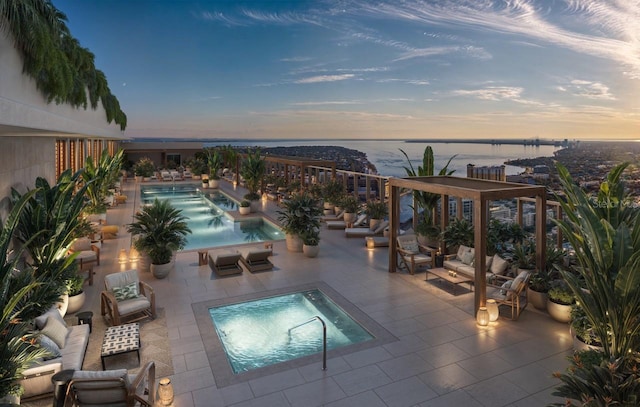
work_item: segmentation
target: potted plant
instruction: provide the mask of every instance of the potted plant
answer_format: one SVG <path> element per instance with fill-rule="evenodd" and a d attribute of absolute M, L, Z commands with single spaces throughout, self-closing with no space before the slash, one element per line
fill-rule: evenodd
<path fill-rule="evenodd" d="M 69 297 L 69 301 L 67 311 L 70 314 L 75 313 L 81 309 L 84 304 L 86 296 L 83 290 L 84 281 L 84 277 L 80 275 L 76 274 L 67 280 L 67 288 Z"/>
<path fill-rule="evenodd" d="M 470 222 L 463 218 L 462 219 L 454 218 L 445 228 L 442 234 L 442 238 L 445 245 L 450 253 L 456 253 L 459 246 L 462 245 L 470 247 L 473 247 L 474 243 L 474 230 L 473 226 Z"/>
<path fill-rule="evenodd" d="M 155 165 L 151 159 L 147 157 L 143 157 L 134 165 L 134 172 L 137 180 L 148 181 L 155 171 Z"/>
<path fill-rule="evenodd" d="M 206 171 L 206 164 L 203 159 L 202 159 L 198 157 L 194 157 L 189 164 L 189 168 L 191 172 L 193 175 L 193 179 L 201 179 L 202 174 Z"/>
<path fill-rule="evenodd" d="M 548 292 L 550 288 L 551 277 L 549 272 L 546 270 L 540 270 L 531 274 L 527 291 L 528 300 L 536 309 L 543 310 L 547 309 Z"/>
<path fill-rule="evenodd" d="M 286 235 L 287 249 L 294 252 L 301 252 L 303 244 L 301 236 L 310 229 L 315 228 L 320 229 L 320 215 L 321 211 L 316 202 L 308 193 L 302 193 L 294 196 L 290 199 L 283 202 L 283 209 L 277 211 L 278 215 L 278 220 L 281 224 L 281 226 Z"/>
<path fill-rule="evenodd" d="M 250 201 L 246 200 L 242 200 L 239 205 L 239 213 L 242 215 L 246 215 L 250 214 L 251 210 L 250 205 L 251 204 Z"/>
<path fill-rule="evenodd" d="M 343 192 L 344 188 L 343 184 L 337 180 L 333 179 L 325 183 L 322 187 L 322 194 L 324 199 L 324 203 L 325 215 L 330 215 L 334 211 L 336 203 Z"/>
<path fill-rule="evenodd" d="M 573 304 L 571 312 L 570 333 L 572 337 L 574 346 L 574 350 L 584 350 L 591 349 L 602 350 L 602 346 L 594 332 L 593 327 L 584 310 L 579 304 Z"/>
<path fill-rule="evenodd" d="M 319 250 L 320 232 L 319 228 L 309 228 L 301 234 L 301 238 L 303 242 L 303 252 L 305 256 L 310 258 L 317 257 Z"/>
<path fill-rule="evenodd" d="M 440 238 L 441 234 L 441 230 L 439 225 L 433 224 L 430 219 L 427 218 L 427 216 L 422 216 L 416 227 L 415 232 L 417 236 L 418 241 L 421 245 L 436 248 L 440 248 L 441 242 Z"/>
<path fill-rule="evenodd" d="M 529 271 L 536 269 L 536 253 L 535 242 L 531 239 L 525 239 L 522 243 L 518 243 L 514 245 L 511 251 L 511 257 L 513 265 L 518 268 L 518 272 L 525 270 Z"/>
<path fill-rule="evenodd" d="M 218 188 L 220 178 L 218 174 L 223 162 L 221 152 L 216 148 L 205 148 L 207 158 L 207 162 L 209 170 L 209 174 L 208 183 L 209 188 Z"/>
<path fill-rule="evenodd" d="M 356 219 L 358 210 L 360 205 L 359 200 L 355 196 L 351 195 L 345 195 L 340 202 L 340 206 L 344 211 L 344 216 L 343 218 L 346 223 L 353 223 Z"/>
<path fill-rule="evenodd" d="M 573 292 L 564 279 L 556 279 L 551 282 L 548 293 L 547 310 L 549 313 L 556 321 L 568 323 L 571 319 L 571 310 L 572 306 L 575 302 L 575 298 Z"/>
<path fill-rule="evenodd" d="M 134 222 L 128 225 L 127 229 L 133 236 L 137 237 L 134 244 L 138 251 L 147 253 L 151 261 L 151 270 L 156 278 L 165 278 L 174 267 L 173 258 L 174 252 L 184 248 L 187 241 L 186 236 L 191 233 L 186 221 L 186 217 L 182 215 L 182 211 L 174 208 L 167 200 L 160 200 L 156 199 L 152 205 L 146 207 L 134 216 Z"/>
<path fill-rule="evenodd" d="M 259 210 L 259 205 L 260 195 L 257 193 L 266 171 L 266 164 L 264 159 L 260 154 L 260 150 L 256 149 L 255 151 L 246 153 L 248 154 L 242 165 L 241 171 L 241 175 L 245 180 L 249 193 L 244 196 L 244 199 L 249 200 L 251 204 L 252 213 Z"/>
<path fill-rule="evenodd" d="M 388 207 L 386 203 L 381 201 L 367 201 L 365 212 L 369 218 L 369 224 L 371 230 L 375 230 L 380 222 L 384 219 L 388 212 Z"/>

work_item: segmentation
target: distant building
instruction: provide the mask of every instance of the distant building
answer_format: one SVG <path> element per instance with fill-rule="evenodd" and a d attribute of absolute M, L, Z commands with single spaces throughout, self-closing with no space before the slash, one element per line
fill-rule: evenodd
<path fill-rule="evenodd" d="M 477 167 L 473 164 L 467 164 L 467 178 L 471 178 L 488 180 L 501 181 L 506 181 L 506 176 L 505 165 L 495 166 L 487 166 Z"/>

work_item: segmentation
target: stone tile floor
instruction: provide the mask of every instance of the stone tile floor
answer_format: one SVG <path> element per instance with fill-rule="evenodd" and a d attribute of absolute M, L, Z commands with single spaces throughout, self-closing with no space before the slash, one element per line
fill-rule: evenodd
<path fill-rule="evenodd" d="M 284 241 L 274 243 L 273 271 L 220 278 L 214 276 L 207 265 L 198 266 L 196 252 L 178 253 L 175 271 L 166 279 L 156 280 L 146 272 L 140 277 L 154 286 L 158 306 L 165 308 L 175 374 L 171 378 L 176 394 L 174 405 L 182 407 L 197 406 L 422 406 L 540 406 L 558 400 L 550 394 L 558 383 L 550 374 L 567 366 L 566 357 L 571 352 L 571 340 L 566 325 L 555 322 L 548 316 L 528 307 L 517 322 L 502 318 L 487 328 L 478 327 L 472 314 L 473 294 L 459 287 L 454 297 L 451 287 L 433 280 L 425 281 L 425 274 L 388 273 L 388 249 L 367 250 L 361 238 L 345 238 L 343 231 L 322 229 L 319 258 L 306 258 L 300 253 L 287 252 Z M 224 387 L 217 387 L 190 304 L 314 282 L 325 282 L 393 334 L 398 339 L 380 346 L 329 359 L 327 371 L 321 371 L 321 361 Z M 88 301 L 98 301 L 104 274 L 134 267 L 129 264 L 121 265 L 115 260 L 120 249 L 129 249 L 130 237 L 122 228 L 117 239 L 104 242 L 102 265 L 97 268 L 96 281 L 88 293 Z M 131 180 L 123 185 L 129 202 L 108 211 L 108 223 L 123 225 L 132 221 L 133 212 L 139 207 L 138 186 Z M 222 189 L 239 198 L 245 191 L 222 182 Z M 276 204 L 270 202 L 263 204 L 265 215 L 275 218 Z"/>

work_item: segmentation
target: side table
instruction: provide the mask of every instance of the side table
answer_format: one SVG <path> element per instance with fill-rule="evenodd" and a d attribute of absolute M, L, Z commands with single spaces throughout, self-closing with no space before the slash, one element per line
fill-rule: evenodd
<path fill-rule="evenodd" d="M 90 333 L 92 332 L 92 320 L 93 312 L 91 311 L 83 311 L 85 312 L 80 312 L 75 315 L 78 319 L 78 323 L 79 325 L 83 324 L 87 324 L 89 325 Z"/>
<path fill-rule="evenodd" d="M 73 377 L 75 370 L 71 369 L 62 370 L 53 375 L 51 379 L 54 386 L 54 407 L 63 407 L 64 405 L 68 384 L 69 384 Z"/>
<path fill-rule="evenodd" d="M 198 264 L 199 266 L 206 265 L 208 262 L 207 258 L 208 252 L 207 250 L 199 250 L 198 253 Z"/>

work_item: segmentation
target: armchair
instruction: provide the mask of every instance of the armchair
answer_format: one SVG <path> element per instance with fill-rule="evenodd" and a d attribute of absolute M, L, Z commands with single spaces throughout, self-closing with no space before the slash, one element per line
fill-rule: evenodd
<path fill-rule="evenodd" d="M 88 406 L 129 406 L 138 405 L 152 407 L 155 402 L 155 364 L 151 360 L 134 377 L 130 377 L 125 369 L 102 371 L 75 371 L 67 389 L 64 405 L 81 407 Z"/>
<path fill-rule="evenodd" d="M 519 275 L 514 278 L 500 275 L 494 275 L 491 279 L 491 283 L 487 285 L 487 297 L 495 300 L 498 305 L 508 305 L 511 309 L 511 320 L 517 320 L 520 314 L 526 307 L 528 303 L 527 292 L 527 287 L 531 273 L 528 271 L 522 271 Z"/>
<path fill-rule="evenodd" d="M 125 320 L 129 322 L 137 321 L 149 317 L 154 320 L 156 316 L 155 299 L 155 294 L 152 288 L 144 282 L 139 280 L 137 270 L 129 270 L 124 272 L 109 274 L 104 277 L 105 289 L 101 294 L 101 314 L 114 325 L 120 325 Z"/>
<path fill-rule="evenodd" d="M 417 267 L 424 265 L 428 265 L 433 268 L 435 264 L 436 249 L 421 245 L 418 242 L 415 234 L 409 234 L 405 235 L 397 236 L 398 267 L 407 269 L 412 274 L 414 274 Z"/>

